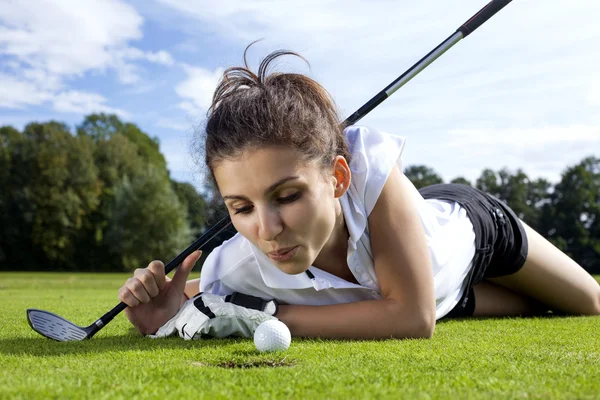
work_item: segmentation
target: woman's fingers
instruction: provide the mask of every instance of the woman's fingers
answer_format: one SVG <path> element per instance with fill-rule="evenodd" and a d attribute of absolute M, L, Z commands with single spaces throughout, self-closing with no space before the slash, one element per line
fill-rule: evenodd
<path fill-rule="evenodd" d="M 147 269 L 153 274 L 155 282 L 159 290 L 163 289 L 167 281 L 166 278 L 164 263 L 158 260 L 154 260 L 148 265 Z"/>
<path fill-rule="evenodd" d="M 149 296 L 151 298 L 156 296 L 159 292 L 159 287 L 156 278 L 155 274 L 149 267 L 145 269 L 136 269 L 134 272 L 134 278 L 141 282 L 145 291 Z M 160 275 L 159 271 L 157 274 Z M 164 269 L 163 272 L 164 275 Z"/>
<path fill-rule="evenodd" d="M 182 263 L 178 268 L 173 276 L 172 283 L 176 289 L 177 292 L 183 293 L 189 275 L 195 264 L 201 256 L 202 254 L 201 250 L 196 250 L 184 259 Z"/>
<path fill-rule="evenodd" d="M 150 296 L 144 287 L 144 285 L 137 278 L 133 277 L 128 279 L 125 284 L 125 286 L 137 300 L 141 303 L 148 303 L 150 300 Z"/>
<path fill-rule="evenodd" d="M 153 261 L 144 269 L 135 269 L 133 277 L 128 279 L 123 287 L 119 291 L 119 299 L 131 307 L 135 307 L 142 303 L 148 303 L 154 297 L 158 295 L 160 291 L 166 285 L 166 280 L 163 263 L 159 261 Z"/>
<path fill-rule="evenodd" d="M 139 300 L 133 294 L 127 286 L 123 286 L 119 289 L 118 294 L 118 296 L 119 300 L 126 304 L 130 307 L 136 307 L 141 304 Z"/>
<path fill-rule="evenodd" d="M 150 263 L 145 269 L 135 269 L 133 276 L 126 281 L 124 286 L 119 289 L 118 296 L 120 300 L 132 308 L 140 305 L 148 303 L 164 289 L 166 284 L 170 279 L 165 275 L 164 265 L 161 261 L 155 260 Z M 187 279 L 194 265 L 201 256 L 201 251 L 195 251 L 185 259 L 176 272 L 173 281 L 175 292 L 179 292 L 184 290 Z"/>

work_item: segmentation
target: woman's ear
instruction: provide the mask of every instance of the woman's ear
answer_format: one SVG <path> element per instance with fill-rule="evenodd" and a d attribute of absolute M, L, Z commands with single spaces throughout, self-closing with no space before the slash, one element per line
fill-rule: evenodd
<path fill-rule="evenodd" d="M 333 175 L 335 179 L 335 184 L 334 193 L 336 198 L 341 197 L 348 189 L 350 185 L 351 179 L 351 172 L 348 164 L 346 160 L 343 156 L 336 156 L 334 160 L 333 167 Z"/>

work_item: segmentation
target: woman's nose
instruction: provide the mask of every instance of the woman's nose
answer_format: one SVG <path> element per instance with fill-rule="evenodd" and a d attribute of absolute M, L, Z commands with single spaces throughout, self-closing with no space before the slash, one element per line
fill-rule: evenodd
<path fill-rule="evenodd" d="M 270 241 L 274 240 L 277 236 L 283 229 L 283 223 L 279 214 L 278 210 L 268 208 L 258 212 L 259 219 L 258 224 L 258 234 L 260 239 L 266 241 Z"/>

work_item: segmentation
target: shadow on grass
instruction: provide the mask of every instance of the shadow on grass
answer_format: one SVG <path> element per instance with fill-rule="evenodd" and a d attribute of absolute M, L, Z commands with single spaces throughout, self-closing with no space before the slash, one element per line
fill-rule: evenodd
<path fill-rule="evenodd" d="M 478 316 L 456 317 L 448 318 L 444 317 L 436 321 L 436 325 L 453 321 L 490 321 L 512 320 L 517 319 L 521 320 L 546 319 L 558 319 L 578 317 L 587 317 L 585 316 L 578 316 L 567 314 L 563 314 L 548 312 L 550 313 L 546 313 L 534 315 L 527 315 L 505 316 Z"/>
<path fill-rule="evenodd" d="M 133 334 L 119 336 L 107 337 L 100 337 L 74 342 L 59 342 L 42 337 L 36 338 L 22 338 L 0 339 L 0 354 L 11 355 L 27 355 L 39 357 L 85 354 L 128 351 L 155 351 L 159 349 L 199 349 L 231 346 L 249 340 L 241 338 L 228 338 L 222 339 L 212 338 L 188 341 L 175 337 L 155 339 L 143 337 Z"/>

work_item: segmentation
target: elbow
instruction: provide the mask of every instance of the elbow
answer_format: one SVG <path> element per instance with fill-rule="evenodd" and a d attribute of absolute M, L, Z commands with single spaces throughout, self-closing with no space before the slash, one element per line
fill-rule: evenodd
<path fill-rule="evenodd" d="M 435 322 L 435 315 L 433 319 L 429 318 L 425 318 L 419 323 L 417 325 L 415 329 L 415 335 L 412 337 L 419 339 L 428 339 L 432 338 L 435 330 L 436 320 Z"/>
<path fill-rule="evenodd" d="M 435 318 L 432 319 L 424 316 L 418 318 L 412 319 L 410 329 L 408 332 L 406 331 L 407 325 L 404 326 L 399 333 L 398 337 L 417 339 L 428 339 L 432 338 L 435 330 Z"/>
<path fill-rule="evenodd" d="M 419 329 L 420 338 L 424 339 L 428 339 L 432 338 L 435 330 L 436 322 L 436 309 L 435 303 L 426 311 L 421 313 L 420 323 L 418 323 Z"/>
<path fill-rule="evenodd" d="M 436 321 L 435 307 L 431 310 L 411 310 L 407 317 L 406 310 L 395 319 L 399 323 L 394 327 L 393 338 L 431 339 L 435 331 Z"/>

